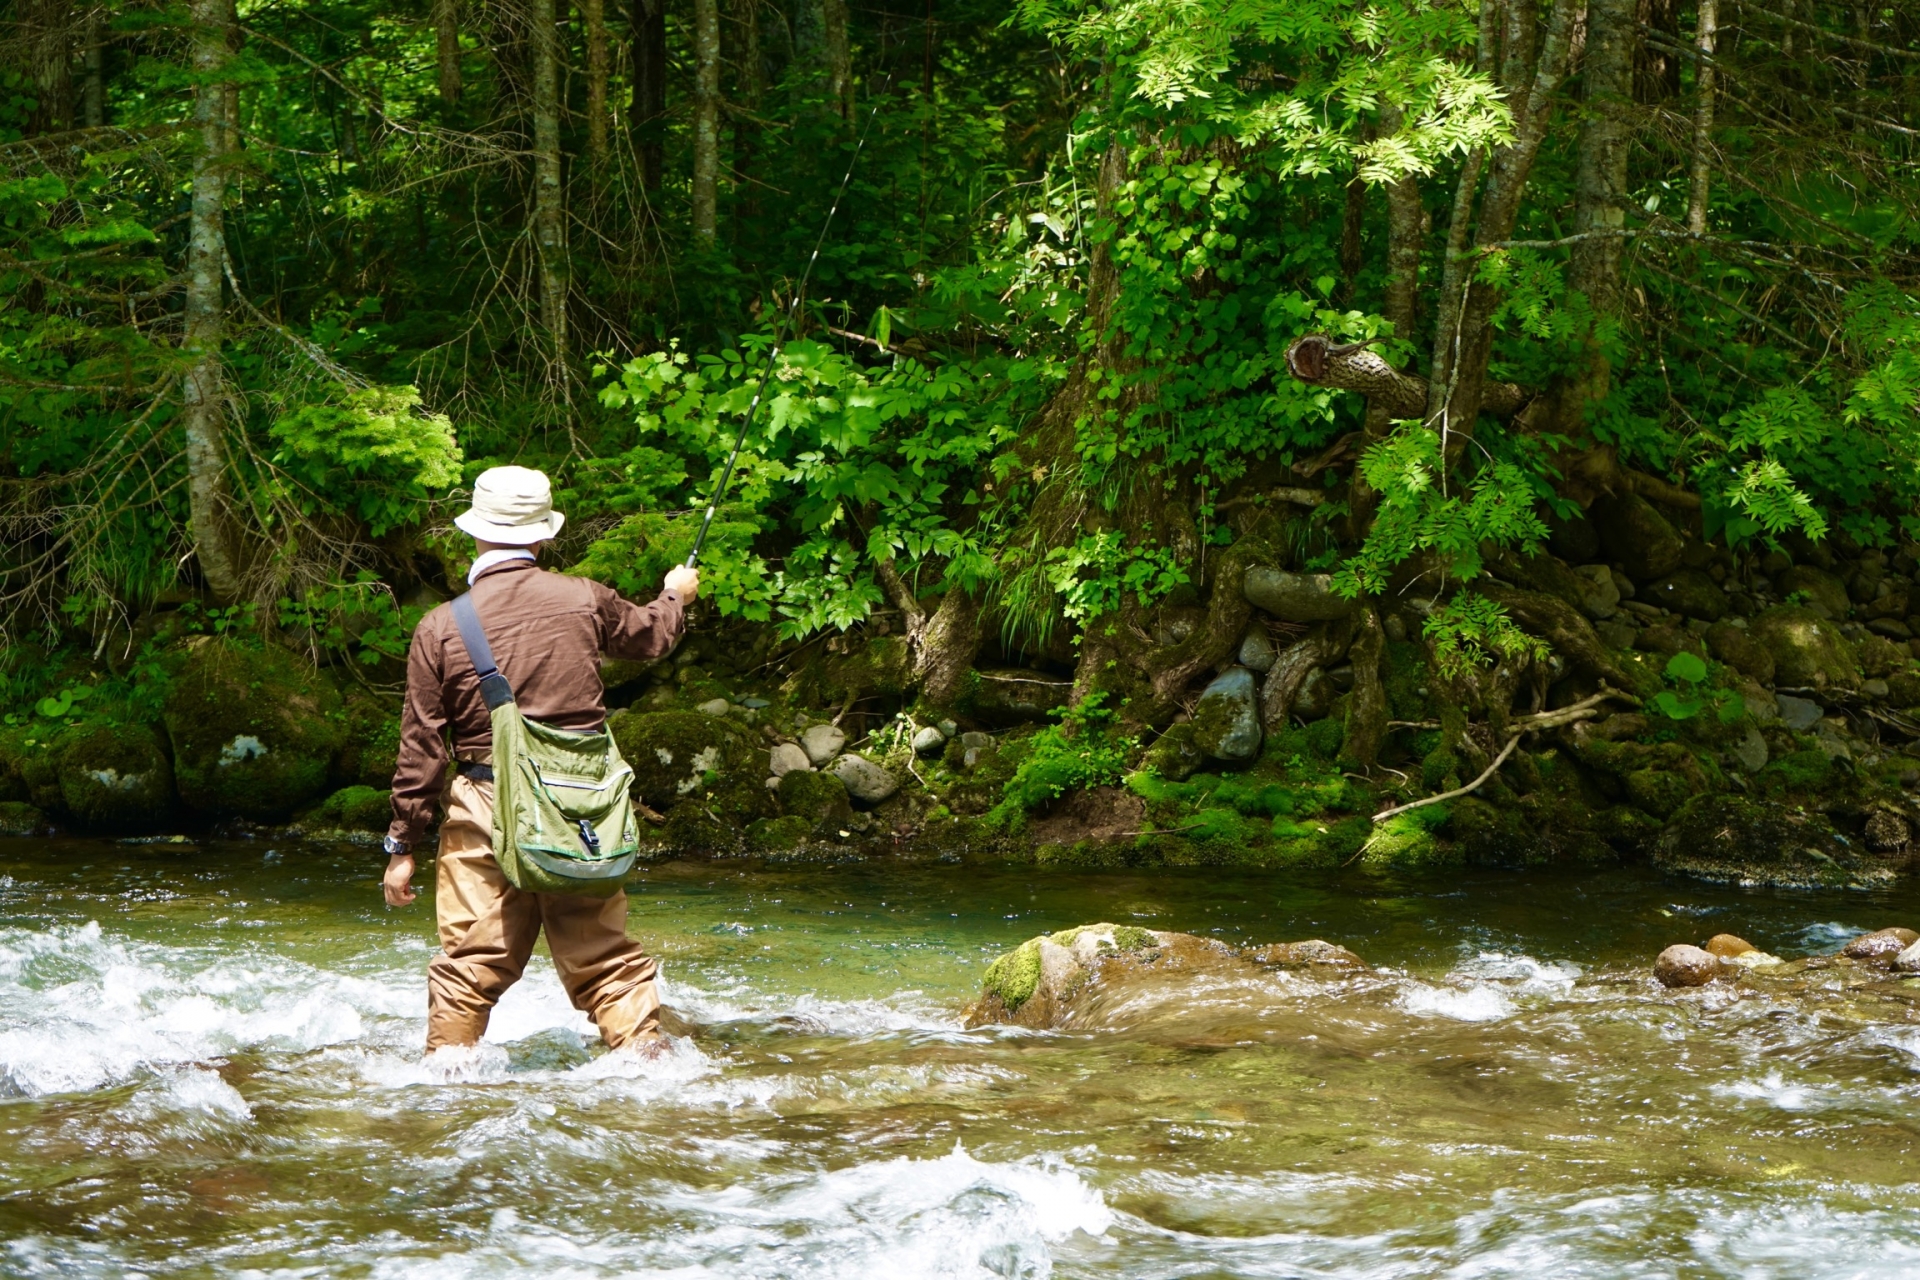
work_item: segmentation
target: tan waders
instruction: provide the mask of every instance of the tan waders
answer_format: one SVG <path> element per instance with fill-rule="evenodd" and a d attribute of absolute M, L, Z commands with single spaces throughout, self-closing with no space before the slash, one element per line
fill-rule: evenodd
<path fill-rule="evenodd" d="M 659 1039 L 656 964 L 625 932 L 627 901 L 624 891 L 607 898 L 525 892 L 510 885 L 492 855 L 493 784 L 457 774 L 446 793 L 437 864 L 437 919 L 442 951 L 430 961 L 427 1049 L 477 1043 L 486 1029 L 491 1010 L 505 991 L 520 979 L 543 928 L 558 974 L 574 1006 L 590 1016 L 610 1048 Z"/>

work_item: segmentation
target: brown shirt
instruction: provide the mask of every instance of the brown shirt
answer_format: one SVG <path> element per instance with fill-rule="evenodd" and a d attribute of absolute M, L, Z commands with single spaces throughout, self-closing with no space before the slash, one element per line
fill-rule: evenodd
<path fill-rule="evenodd" d="M 499 669 L 513 688 L 519 708 L 529 718 L 574 731 L 594 730 L 605 722 L 604 691 L 599 675 L 599 656 L 636 660 L 658 657 L 670 650 L 684 629 L 683 607 L 675 594 L 666 593 L 645 607 L 627 602 L 602 584 L 540 570 L 530 560 L 510 560 L 488 569 L 473 583 L 472 596 Z M 443 604 L 422 618 L 411 642 L 399 755 L 392 790 L 393 819 L 388 835 L 410 847 L 418 845 L 430 823 L 445 782 L 450 728 L 454 758 L 477 761 L 489 758 L 492 745 L 490 715 L 449 606 Z"/>

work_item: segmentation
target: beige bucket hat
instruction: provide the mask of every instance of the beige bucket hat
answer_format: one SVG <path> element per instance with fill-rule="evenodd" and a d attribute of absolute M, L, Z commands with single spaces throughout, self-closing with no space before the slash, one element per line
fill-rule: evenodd
<path fill-rule="evenodd" d="M 551 486 L 548 477 L 540 471 L 518 466 L 504 466 L 488 469 L 475 480 L 471 508 L 455 518 L 454 524 L 465 533 L 484 541 L 512 545 L 530 545 L 556 537 L 563 526 L 565 517 L 552 509 Z"/>

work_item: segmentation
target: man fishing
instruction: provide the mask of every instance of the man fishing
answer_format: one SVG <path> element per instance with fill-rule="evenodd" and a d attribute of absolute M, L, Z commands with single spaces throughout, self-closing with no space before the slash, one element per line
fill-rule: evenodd
<path fill-rule="evenodd" d="M 589 1014 L 610 1048 L 660 1044 L 655 962 L 626 933 L 627 897 L 529 891 L 515 887 L 496 858 L 493 697 L 488 695 L 471 651 L 477 643 L 526 719 L 562 731 L 597 732 L 606 721 L 599 658 L 652 659 L 669 652 L 684 630 L 684 609 L 698 594 L 699 573 L 687 564 L 669 571 L 660 597 L 646 606 L 631 604 L 604 585 L 539 569 L 537 550 L 559 533 L 565 517 L 552 509 L 550 481 L 539 471 L 508 465 L 487 470 L 475 482 L 472 505 L 454 524 L 476 540 L 476 556 L 468 577 L 472 610 L 465 630 L 451 605 L 441 605 L 421 620 L 411 642 L 399 757 L 391 791 L 394 815 L 384 846 L 389 859 L 382 886 L 387 904 L 402 907 L 414 902 L 414 851 L 431 823 L 436 803 L 443 805 L 436 873 L 437 926 L 443 949 L 429 962 L 427 1051 L 479 1042 L 496 1001 L 521 977 L 542 928 L 556 968 L 575 1007 Z M 455 770 L 448 779 L 449 734 Z"/>

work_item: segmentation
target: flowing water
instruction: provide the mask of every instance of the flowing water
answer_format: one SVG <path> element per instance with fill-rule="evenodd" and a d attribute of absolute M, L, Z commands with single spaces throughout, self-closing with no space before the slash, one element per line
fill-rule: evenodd
<path fill-rule="evenodd" d="M 14 841 L 0 844 L 0 1276 L 745 1277 L 1836 1277 L 1920 1276 L 1920 991 L 1896 979 L 1731 985 L 1667 994 L 1645 976 L 1659 947 L 1728 929 L 1785 956 L 1827 952 L 1859 930 L 1920 918 L 1912 895 L 1741 892 L 1666 882 L 1643 872 L 1461 876 L 1430 883 L 1175 872 L 1078 874 L 973 867 L 662 865 L 636 884 L 631 929 L 663 958 L 667 999 L 699 1028 L 661 1063 L 603 1054 L 543 959 L 500 1007 L 486 1046 L 455 1064 L 420 1060 L 432 903 L 387 912 L 365 853 L 240 843 L 182 846 Z M 961 1011 L 991 956 L 1032 934 L 1097 919 L 1259 942 L 1323 936 L 1378 965 L 1372 974 L 1193 984 L 1130 1024 L 1093 1035 L 962 1029 Z"/>

